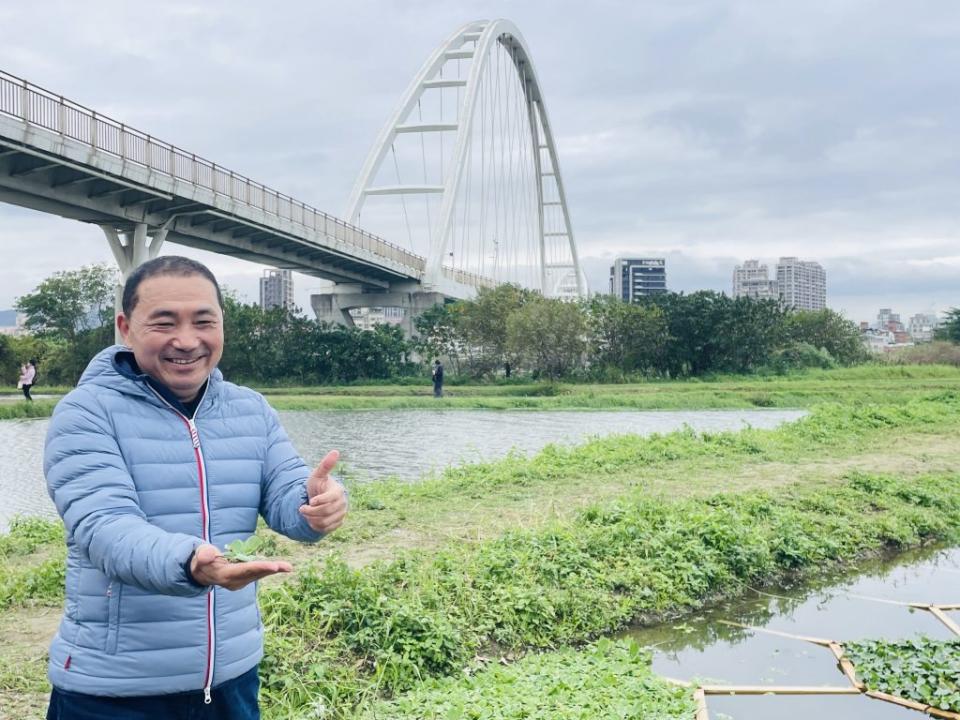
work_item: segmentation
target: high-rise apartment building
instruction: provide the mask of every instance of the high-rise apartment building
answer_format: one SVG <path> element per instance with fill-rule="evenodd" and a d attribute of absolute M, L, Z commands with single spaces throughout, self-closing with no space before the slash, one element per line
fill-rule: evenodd
<path fill-rule="evenodd" d="M 908 324 L 908 333 L 915 342 L 928 342 L 932 340 L 935 332 L 939 324 L 938 318 L 936 314 L 918 313 L 911 317 Z"/>
<path fill-rule="evenodd" d="M 268 269 L 263 271 L 263 275 L 260 279 L 260 307 L 265 310 L 280 307 L 290 309 L 294 308 L 294 297 L 292 273 L 290 270 Z"/>
<path fill-rule="evenodd" d="M 880 308 L 877 317 L 877 329 L 888 329 L 891 324 L 895 326 L 895 329 L 900 330 L 902 329 L 901 317 L 899 313 L 893 312 L 891 308 Z"/>
<path fill-rule="evenodd" d="M 808 310 L 821 310 L 826 308 L 826 275 L 824 269 L 819 263 L 810 261 L 801 261 L 795 257 L 781 257 L 776 267 L 776 283 L 778 293 L 784 305 L 797 309 Z"/>
<path fill-rule="evenodd" d="M 625 301 L 632 302 L 644 296 L 667 293 L 665 258 L 623 258 L 617 257 L 610 270 L 610 293 Z"/>
<path fill-rule="evenodd" d="M 733 298 L 742 297 L 749 297 L 762 300 L 769 299 L 778 299 L 779 295 L 776 280 L 770 280 L 768 268 L 766 264 L 761 265 L 758 260 L 747 260 L 741 265 L 736 265 L 733 274 L 733 283 L 732 294 Z"/>

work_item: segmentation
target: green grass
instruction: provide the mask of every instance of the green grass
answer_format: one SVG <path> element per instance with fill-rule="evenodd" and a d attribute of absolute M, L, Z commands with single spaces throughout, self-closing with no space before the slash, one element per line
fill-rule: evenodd
<path fill-rule="evenodd" d="M 569 479 L 615 477 L 639 467 L 646 471 L 680 466 L 692 476 L 688 484 L 695 484 L 695 477 L 706 465 L 735 465 L 747 462 L 792 462 L 804 457 L 849 453 L 876 437 L 896 429 L 933 432 L 960 426 L 960 393 L 940 393 L 895 406 L 885 405 L 849 408 L 838 404 L 821 405 L 800 421 L 772 430 L 745 429 L 739 432 L 696 433 L 690 429 L 645 437 L 626 435 L 604 437 L 576 446 L 549 445 L 531 458 L 517 454 L 491 462 L 452 467 L 416 483 L 392 479 L 351 488 L 352 509 L 411 516 L 427 505 L 449 500 L 456 503 L 528 487 L 546 487 Z"/>
<path fill-rule="evenodd" d="M 353 570 L 334 558 L 316 569 L 302 571 L 297 580 L 262 592 L 262 613 L 269 632 L 262 679 L 272 718 L 296 717 L 304 705 L 320 701 L 344 714 L 362 698 L 412 691 L 424 679 L 459 675 L 477 653 L 521 652 L 575 645 L 618 631 L 628 625 L 694 611 L 707 601 L 739 593 L 747 586 L 770 582 L 788 572 L 818 572 L 867 553 L 937 541 L 960 541 L 960 474 L 905 478 L 851 473 L 843 485 L 819 490 L 793 488 L 779 493 L 755 492 L 676 502 L 635 497 L 585 511 L 576 520 L 530 531 L 512 531 L 493 541 L 453 545 L 434 554 L 406 553 L 391 561 Z M 303 696 L 291 696 L 287 682 L 303 683 Z"/>
<path fill-rule="evenodd" d="M 52 415 L 56 402 L 55 400 L 38 399 L 31 402 L 25 400 L 17 402 L 6 402 L 0 403 L 0 420 L 7 420 L 48 417 Z"/>
<path fill-rule="evenodd" d="M 56 605 L 62 602 L 65 577 L 65 558 L 64 531 L 61 523 L 30 517 L 16 517 L 11 523 L 8 533 L 0 535 L 0 610 L 14 606 L 37 605 Z"/>
<path fill-rule="evenodd" d="M 602 640 L 579 651 L 571 650 L 531 655 L 506 666 L 497 663 L 495 658 L 479 665 L 479 669 L 459 677 L 428 681 L 415 691 L 391 701 L 378 703 L 363 714 L 363 718 L 372 720 L 377 718 L 433 720 L 592 720 L 596 718 L 628 719 L 691 720 L 696 710 L 690 690 L 668 685 L 653 674 L 650 667 L 650 653 L 631 642 Z"/>
<path fill-rule="evenodd" d="M 813 370 L 781 376 L 722 376 L 674 381 L 657 380 L 622 384 L 569 383 L 532 383 L 518 379 L 509 383 L 448 385 L 444 399 L 432 398 L 432 388 L 427 380 L 412 385 L 409 379 L 394 384 L 380 383 L 365 385 L 261 388 L 276 409 L 285 411 L 439 409 L 524 410 L 657 410 L 787 408 L 809 408 L 824 402 L 838 402 L 848 404 L 892 404 L 907 401 L 919 392 L 960 391 L 960 368 L 947 366 L 891 365 L 866 365 L 832 370 Z M 0 419 L 47 416 L 52 413 L 54 401 L 43 400 L 26 407 L 26 403 L 0 404 Z"/>
<path fill-rule="evenodd" d="M 830 483 L 798 481 L 768 490 L 725 490 L 687 498 L 683 492 L 650 492 L 647 484 L 625 485 L 619 496 L 526 528 L 500 527 L 494 536 L 470 542 L 452 539 L 430 551 L 396 552 L 387 560 L 353 569 L 337 556 L 304 568 L 290 581 L 261 588 L 261 606 L 268 639 L 262 671 L 265 718 L 300 718 L 322 705 L 330 717 L 345 718 L 380 707 L 380 717 L 416 717 L 416 707 L 448 713 L 436 717 L 472 717 L 444 703 L 459 698 L 466 713 L 482 694 L 490 717 L 523 717 L 517 713 L 549 712 L 549 700 L 533 690 L 544 667 L 563 683 L 582 676 L 576 669 L 605 663 L 589 643 L 631 624 L 692 613 L 705 604 L 788 574 L 820 573 L 868 554 L 937 542 L 960 543 L 960 474 L 955 470 L 917 473 L 843 471 Z M 735 478 L 752 464 L 855 455 L 869 445 L 922 433 L 949 440 L 960 426 L 960 391 L 923 387 L 908 401 L 885 405 L 822 405 L 798 423 L 771 431 L 607 438 L 576 448 L 551 447 L 536 456 L 452 469 L 420 484 L 383 483 L 353 490 L 356 528 L 333 535 L 325 545 L 332 549 L 364 534 L 363 524 L 374 523 L 371 539 L 397 521 L 435 503 L 468 509 L 477 499 L 481 516 L 495 514 L 512 493 L 566 483 L 569 487 L 629 476 L 632 467 L 697 483 L 697 475 L 712 464 Z M 1 543 L 0 608 L 57 604 L 61 598 L 62 544 L 54 523 L 20 521 Z M 583 679 L 581 717 L 612 716 L 603 679 Z M 623 661 L 623 650 L 604 646 L 625 685 L 630 673 L 644 673 L 644 663 Z M 478 668 L 476 657 L 515 657 L 520 661 L 506 669 Z M 391 520 L 376 526 L 377 514 Z"/>
<path fill-rule="evenodd" d="M 826 371 L 820 370 L 784 376 L 744 376 L 618 384 L 549 384 L 467 385 L 448 388 L 443 399 L 434 399 L 429 386 L 388 385 L 304 388 L 289 388 L 265 391 L 272 404 L 282 410 L 411 409 L 438 409 L 445 408 L 507 410 L 518 409 L 624 409 L 641 410 L 664 409 L 721 409 L 766 407 L 807 408 L 823 402 L 839 402 L 860 404 L 900 402 L 915 396 L 917 392 L 935 392 L 960 389 L 960 369 L 946 366 L 870 366 Z"/>

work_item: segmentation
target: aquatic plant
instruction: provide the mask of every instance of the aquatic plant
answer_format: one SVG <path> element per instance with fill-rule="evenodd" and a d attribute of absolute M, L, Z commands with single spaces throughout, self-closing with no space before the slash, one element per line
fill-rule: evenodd
<path fill-rule="evenodd" d="M 945 710 L 960 712 L 960 641 L 942 641 L 922 636 L 899 642 L 876 640 L 845 643 L 843 648 L 854 664 L 858 678 L 870 689 L 907 699 Z"/>

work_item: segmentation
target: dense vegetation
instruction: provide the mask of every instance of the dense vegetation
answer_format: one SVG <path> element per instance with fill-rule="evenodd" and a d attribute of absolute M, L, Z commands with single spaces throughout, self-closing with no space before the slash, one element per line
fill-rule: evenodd
<path fill-rule="evenodd" d="M 898 642 L 874 640 L 846 643 L 843 648 L 854 664 L 858 678 L 866 684 L 867 688 L 915 701 L 934 707 L 960 713 L 960 641 L 940 641 L 921 636 L 917 638 Z"/>
<path fill-rule="evenodd" d="M 956 307 L 947 312 L 943 323 L 936 333 L 937 339 L 948 341 L 954 344 L 960 344 L 960 307 Z"/>
<path fill-rule="evenodd" d="M 604 639 L 578 652 L 572 650 L 530 655 L 513 664 L 481 663 L 478 671 L 467 672 L 463 676 L 427 681 L 415 691 L 393 700 L 379 703 L 362 714 L 364 720 L 381 718 L 421 720 L 584 720 L 596 718 L 626 719 L 691 720 L 696 710 L 688 690 L 665 684 L 650 671 L 650 652 L 629 641 L 612 642 Z"/>
<path fill-rule="evenodd" d="M 423 363 L 411 359 L 443 357 L 453 375 L 464 374 L 474 379 L 517 374 L 554 380 L 561 378 L 621 381 L 626 378 L 703 376 L 716 373 L 783 372 L 797 368 L 826 368 L 857 363 L 867 358 L 856 326 L 830 310 L 807 312 L 785 309 L 776 302 L 730 297 L 716 292 L 668 293 L 631 306 L 607 295 L 576 303 L 545 298 L 538 294 L 509 285 L 479 292 L 478 298 L 435 307 L 416 319 L 417 337 L 408 340 L 397 326 L 378 326 L 372 331 L 329 325 L 283 309 L 266 311 L 225 294 L 226 349 L 220 368 L 232 379 L 246 384 L 305 385 L 396 378 L 423 372 Z M 54 274 L 16 302 L 32 335 L 20 338 L 0 338 L 0 369 L 12 381 L 20 364 L 30 357 L 38 359 L 39 385 L 74 385 L 90 357 L 113 341 L 114 272 L 102 264 Z"/>
<path fill-rule="evenodd" d="M 626 377 L 678 377 L 725 373 L 744 373 L 766 368 L 778 371 L 809 367 L 827 368 L 861 362 L 867 358 L 857 327 L 832 311 L 793 311 L 774 301 L 736 298 L 710 291 L 672 293 L 644 298 L 640 304 L 626 304 L 611 296 L 596 296 L 582 303 L 553 300 L 511 285 L 481 290 L 477 299 L 434 308 L 416 320 L 417 347 L 424 355 L 448 358 L 455 371 L 479 378 L 519 371 L 550 379 L 585 376 L 606 380 L 621 380 Z"/>
<path fill-rule="evenodd" d="M 333 555 L 317 566 L 303 566 L 294 580 L 262 589 L 261 606 L 267 630 L 267 654 L 263 662 L 263 696 L 267 718 L 295 718 L 322 706 L 330 717 L 348 717 L 356 707 L 392 717 L 417 717 L 417 706 L 463 718 L 482 689 L 489 717 L 549 716 L 551 699 L 532 690 L 538 672 L 553 672 L 558 693 L 566 683 L 583 682 L 583 707 L 571 704 L 569 717 L 616 716 L 608 703 L 610 687 L 634 678 L 646 683 L 646 661 L 625 647 L 604 645 L 580 651 L 571 650 L 633 622 L 676 616 L 787 573 L 816 572 L 867 553 L 939 541 L 960 542 L 960 477 L 954 471 L 908 474 L 850 471 L 830 482 L 788 484 L 777 490 L 732 490 L 691 498 L 675 492 L 656 494 L 641 485 L 580 511 L 524 529 L 510 529 L 476 542 L 451 541 L 430 552 L 409 551 L 355 570 Z M 541 455 L 453 469 L 421 485 L 375 484 L 352 492 L 357 522 L 402 508 L 415 514 L 440 496 L 462 505 L 510 495 L 530 484 L 597 481 L 639 467 L 692 469 L 714 461 L 734 475 L 743 463 L 854 451 L 872 438 L 899 436 L 906 432 L 952 432 L 960 423 L 960 395 L 947 391 L 891 406 L 821 406 L 803 421 L 778 430 L 703 434 L 684 432 L 653 438 L 606 438 L 579 448 L 548 448 Z M 26 525 L 17 525 L 0 552 L 34 554 L 3 564 L 3 607 L 58 601 L 45 591 L 62 583 L 43 563 L 63 564 L 54 531 L 31 530 L 35 537 L 55 541 L 41 548 L 20 539 Z M 666 716 L 689 699 L 669 693 L 648 699 Z M 484 659 L 520 658 L 534 651 L 543 652 L 503 670 L 490 668 Z M 592 664 L 609 675 L 587 681 L 577 669 Z M 651 680 L 653 694 L 668 692 Z M 36 595 L 17 589 L 33 585 Z"/>

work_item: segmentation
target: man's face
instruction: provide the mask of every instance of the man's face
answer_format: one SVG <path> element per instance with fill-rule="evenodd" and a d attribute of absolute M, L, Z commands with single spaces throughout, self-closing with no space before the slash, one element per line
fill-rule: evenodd
<path fill-rule="evenodd" d="M 125 344 L 130 347 L 141 370 L 166 386 L 181 400 L 187 402 L 193 400 L 221 358 L 223 350 L 223 314 L 218 304 L 215 286 L 201 275 L 178 276 L 158 275 L 144 280 L 137 289 L 138 301 L 128 317 L 121 313 L 116 321 Z"/>

